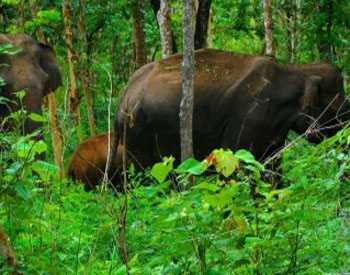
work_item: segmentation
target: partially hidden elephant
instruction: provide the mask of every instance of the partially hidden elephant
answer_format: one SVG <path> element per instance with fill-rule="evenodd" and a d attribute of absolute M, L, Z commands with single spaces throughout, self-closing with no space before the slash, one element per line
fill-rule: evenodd
<path fill-rule="evenodd" d="M 54 50 L 50 46 L 37 42 L 29 36 L 25 34 L 17 34 L 13 35 L 7 34 L 0 34 L 0 47 L 4 47 L 7 44 L 11 44 L 18 52 L 14 54 L 0 53 L 0 76 L 4 81 L 6 85 L 0 86 L 0 96 L 5 98 L 11 101 L 0 105 L 0 125 L 5 117 L 9 115 L 12 111 L 17 111 L 21 106 L 16 98 L 15 93 L 19 91 L 25 91 L 25 95 L 23 101 L 23 107 L 30 113 L 41 113 L 41 106 L 43 97 L 56 90 L 61 84 L 61 74 L 56 59 Z M 37 129 L 41 124 L 28 118 L 24 124 L 24 133 L 30 133 Z"/>
<path fill-rule="evenodd" d="M 113 140 L 112 135 L 104 134 L 96 135 L 81 143 L 71 156 L 68 166 L 68 176 L 75 181 L 82 182 L 86 191 L 91 191 L 102 181 L 105 173 L 108 151 L 108 142 Z M 123 161 L 122 156 L 123 148 L 120 144 L 115 151 L 117 155 L 110 164 L 109 173 L 112 184 L 117 191 L 121 191 L 121 173 Z"/>
<path fill-rule="evenodd" d="M 334 117 L 342 118 L 340 113 L 346 113 L 350 108 L 344 97 L 343 89 L 339 87 L 332 87 L 332 83 L 323 78 L 322 72 L 304 67 L 282 65 L 267 57 L 239 54 L 217 50 L 208 49 L 195 51 L 194 103 L 193 124 L 193 146 L 195 159 L 203 159 L 215 148 L 223 147 L 235 150 L 242 148 L 250 150 L 259 161 L 265 159 L 272 155 L 283 146 L 289 129 L 293 129 L 300 133 L 309 127 L 319 116 L 330 103 L 332 107 L 327 109 L 327 119 Z M 135 72 L 129 82 L 119 107 L 115 123 L 115 131 L 120 133 L 115 142 L 121 142 L 121 136 L 125 135 L 127 150 L 140 166 L 149 166 L 166 155 L 173 155 L 178 161 L 180 157 L 179 113 L 182 85 L 181 64 L 183 55 L 174 55 L 165 59 L 145 65 Z M 331 131 L 320 129 L 318 135 L 327 136 L 340 128 L 340 124 Z M 330 100 L 338 94 L 337 101 Z M 315 136 L 309 135 L 310 139 L 316 140 Z M 126 133 L 122 133 L 126 123 Z"/>
<path fill-rule="evenodd" d="M 308 110 L 304 110 L 304 113 L 299 118 L 294 128 L 295 131 L 300 134 L 305 133 L 305 137 L 311 142 L 318 143 L 325 139 L 324 138 L 332 136 L 350 120 L 350 112 L 349 103 L 346 101 L 342 76 L 340 71 L 333 65 L 326 63 L 316 63 L 314 64 L 292 65 L 295 68 L 301 70 L 304 74 L 318 78 L 317 85 L 317 93 L 315 93 L 311 99 L 304 98 L 305 100 L 309 100 L 313 101 L 308 106 Z"/>

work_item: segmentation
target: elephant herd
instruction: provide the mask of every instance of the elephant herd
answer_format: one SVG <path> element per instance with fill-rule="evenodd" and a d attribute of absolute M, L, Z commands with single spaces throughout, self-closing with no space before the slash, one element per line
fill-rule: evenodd
<path fill-rule="evenodd" d="M 282 65 L 269 57 L 248 55 L 209 49 L 195 51 L 194 102 L 193 125 L 193 146 L 195 159 L 203 159 L 215 148 L 228 148 L 234 150 L 242 148 L 250 150 L 258 160 L 267 159 L 283 147 L 289 130 L 293 130 L 311 142 L 318 143 L 325 138 L 333 135 L 350 120 L 350 108 L 345 96 L 342 75 L 335 66 L 325 63 L 298 65 Z M 146 65 L 135 72 L 129 82 L 117 112 L 113 138 L 108 134 L 97 135 L 82 143 L 73 154 L 69 163 L 68 172 L 69 176 L 84 183 L 87 190 L 93 189 L 101 179 L 105 171 L 108 148 L 108 140 L 113 140 L 111 167 L 110 171 L 117 174 L 112 180 L 114 185 L 118 185 L 120 180 L 117 172 L 121 166 L 121 152 L 124 147 L 129 160 L 143 168 L 161 160 L 163 156 L 171 155 L 180 160 L 180 143 L 179 114 L 182 86 L 182 78 L 181 69 L 182 55 L 178 54 Z M 40 113 L 42 97 L 58 88 L 61 82 L 59 71 L 52 48 L 37 42 L 25 35 L 0 35 L 0 44 L 10 43 L 22 49 L 19 53 L 12 55 L 0 54 L 0 63 L 10 65 L 0 67 L 0 74 L 6 84 L 1 88 L 1 96 L 13 99 L 13 92 L 23 89 L 27 91 L 24 102 L 27 111 Z M 0 105 L 0 119 L 16 109 L 15 105 Z M 29 133 L 39 126 L 28 120 L 25 129 Z"/>

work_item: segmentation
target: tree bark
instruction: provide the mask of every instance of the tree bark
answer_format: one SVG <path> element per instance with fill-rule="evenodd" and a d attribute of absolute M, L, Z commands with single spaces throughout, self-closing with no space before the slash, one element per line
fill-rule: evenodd
<path fill-rule="evenodd" d="M 51 136 L 53 147 L 53 149 L 54 161 L 59 170 L 59 175 L 60 179 L 63 179 L 65 175 L 63 156 L 62 151 L 63 153 L 63 138 L 61 130 L 58 125 L 57 110 L 55 95 L 54 93 L 50 93 L 47 97 L 48 101 L 49 118 L 51 129 Z"/>
<path fill-rule="evenodd" d="M 54 92 L 47 95 L 49 117 L 49 121 L 51 130 L 51 136 L 53 151 L 55 165 L 59 168 L 58 176 L 62 179 L 65 173 L 63 159 L 63 137 L 62 132 L 59 126 L 57 115 L 56 98 Z M 30 7 L 33 18 L 36 16 L 37 10 L 36 1 L 30 1 Z M 36 34 L 39 41 L 44 42 L 42 43 L 47 43 L 46 39 L 44 35 L 41 30 L 37 30 Z"/>
<path fill-rule="evenodd" d="M 172 54 L 173 47 L 172 34 L 171 27 L 170 10 L 169 1 L 167 0 L 161 0 L 160 8 L 157 14 L 158 24 L 159 24 L 161 40 L 162 50 L 162 57 L 165 58 Z"/>
<path fill-rule="evenodd" d="M 319 49 L 320 57 L 323 61 L 324 60 L 328 62 L 331 62 L 333 58 L 333 52 L 331 38 L 331 32 L 333 21 L 332 23 L 333 11 L 333 6 L 332 1 L 326 1 L 323 3 L 317 3 L 317 8 L 320 13 L 325 15 L 326 20 L 325 25 L 326 29 L 326 33 L 323 29 L 323 24 L 319 26 L 319 30 L 318 32 L 320 35 Z"/>
<path fill-rule="evenodd" d="M 299 0 L 292 0 L 287 2 L 286 12 L 287 18 L 287 28 L 288 40 L 287 38 L 288 46 L 287 44 L 288 52 L 288 57 L 289 63 L 293 64 L 295 62 L 296 58 L 297 37 L 297 16 L 299 8 L 299 3 L 298 5 Z"/>
<path fill-rule="evenodd" d="M 275 56 L 273 43 L 272 24 L 271 5 L 271 0 L 265 0 L 263 1 L 264 13 L 264 18 L 265 38 L 265 54 L 269 56 Z"/>
<path fill-rule="evenodd" d="M 137 69 L 147 63 L 146 44 L 145 40 L 144 23 L 144 18 L 142 8 L 143 8 L 142 1 L 140 0 L 136 0 L 134 5 L 133 8 L 132 15 L 133 13 L 133 38 L 134 42 L 135 62 Z"/>
<path fill-rule="evenodd" d="M 24 31 L 25 16 L 24 7 L 24 0 L 21 0 L 19 4 L 18 10 L 19 16 L 19 23 L 20 29 L 23 33 Z"/>
<path fill-rule="evenodd" d="M 197 49 L 206 48 L 208 44 L 207 45 L 208 33 L 208 29 L 210 14 L 211 0 L 200 0 L 198 4 L 198 8 L 196 18 L 195 39 L 195 49 Z"/>
<path fill-rule="evenodd" d="M 183 45 L 184 51 L 183 55 L 182 72 L 182 97 L 180 105 L 180 111 L 179 115 L 180 121 L 181 154 L 181 160 L 183 161 L 193 156 L 193 137 L 192 133 L 193 109 L 193 92 L 194 70 L 194 37 L 193 22 L 195 5 L 194 0 L 184 0 L 183 3 L 184 8 L 183 23 Z"/>
<path fill-rule="evenodd" d="M 151 4 L 155 17 L 158 18 L 158 12 L 160 9 L 160 1 L 162 0 L 151 0 Z M 174 33 L 172 30 L 171 25 L 170 23 L 171 38 L 172 42 L 172 53 L 176 53 L 178 52 L 175 38 Z M 157 19 L 158 25 L 159 27 L 159 23 Z M 169 1 L 171 0 L 166 0 Z M 169 13 L 170 15 L 170 10 Z"/>
<path fill-rule="evenodd" d="M 80 101 L 77 86 L 76 75 L 74 65 L 74 60 L 73 60 L 75 56 L 73 46 L 73 39 L 71 23 L 71 9 L 68 0 L 64 0 L 62 10 L 64 22 L 64 29 L 65 41 L 67 48 L 67 58 L 69 70 L 69 102 L 70 112 L 76 124 L 78 137 L 80 142 L 82 142 L 83 138 L 81 134 L 80 115 L 80 107 L 79 109 Z"/>
<path fill-rule="evenodd" d="M 85 97 L 86 101 L 88 120 L 90 132 L 90 136 L 95 135 L 96 131 L 96 126 L 94 114 L 93 109 L 93 100 L 89 86 L 89 79 L 90 71 L 88 68 L 89 64 L 87 62 L 87 58 L 84 58 L 84 55 L 79 54 L 78 58 L 80 62 L 79 78 L 80 78 L 82 86 L 82 90 Z M 85 23 L 84 8 L 84 0 L 79 0 L 79 8 L 78 29 L 80 36 L 80 40 L 82 44 L 82 53 L 85 53 L 88 57 L 87 44 L 86 27 Z"/>

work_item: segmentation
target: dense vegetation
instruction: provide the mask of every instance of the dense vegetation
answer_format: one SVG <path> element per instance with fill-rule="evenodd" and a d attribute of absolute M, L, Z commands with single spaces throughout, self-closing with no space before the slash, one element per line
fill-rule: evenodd
<path fill-rule="evenodd" d="M 283 188 L 273 189 L 263 176 L 265 168 L 247 151 L 231 152 L 217 149 L 204 161 L 190 159 L 175 168 L 171 157 L 141 173 L 132 166 L 128 167 L 128 182 L 132 187 L 126 196 L 120 194 L 114 195 L 102 186 L 96 192 L 85 192 L 83 187 L 58 176 L 58 169 L 54 164 L 48 111 L 46 106 L 44 115 L 33 118 L 45 122 L 42 131 L 45 141 L 35 142 L 32 135 L 20 136 L 23 110 L 11 115 L 19 129 L 0 133 L 0 222 L 9 236 L 22 272 L 26 274 L 126 274 L 126 255 L 130 274 L 302 274 L 345 273 L 350 271 L 350 250 L 349 211 L 350 129 L 346 128 L 333 137 L 316 146 L 290 132 L 289 143 L 282 155 L 282 174 Z M 109 121 L 113 121 L 108 109 L 111 100 L 113 117 L 120 96 L 130 76 L 137 66 L 132 44 L 132 20 L 135 1 L 70 1 L 76 72 L 87 71 L 89 90 L 93 96 L 93 111 L 96 121 L 96 133 L 109 131 Z M 337 65 L 342 71 L 347 82 L 350 71 L 350 4 L 347 0 L 331 1 L 300 1 L 296 11 L 292 1 L 274 1 L 272 9 L 276 55 L 280 62 L 308 63 L 325 59 Z M 41 32 L 55 49 L 62 72 L 64 84 L 55 94 L 60 127 L 63 134 L 64 164 L 68 162 L 69 156 L 80 142 L 78 138 L 90 136 L 85 96 L 81 96 L 80 107 L 81 123 L 77 125 L 67 106 L 69 84 L 67 54 L 61 1 L 38 1 L 0 0 L 2 32 L 25 32 L 33 36 Z M 212 2 L 212 16 L 209 34 L 210 47 L 253 54 L 263 54 L 264 34 L 261 1 L 252 0 L 217 1 Z M 141 1 L 146 43 L 147 61 L 162 58 L 158 26 L 150 1 Z M 172 1 L 171 21 L 178 52 L 182 50 L 182 1 Z M 126 215 L 124 251 L 120 218 L 125 210 Z M 83 78 L 78 78 L 78 92 L 83 95 Z M 0 264 L 0 273 L 11 273 L 8 267 Z M 36 155 L 46 152 L 45 160 L 37 160 Z M 86 33 L 77 28 L 83 19 Z M 295 38 L 293 51 L 290 46 L 292 32 Z"/>

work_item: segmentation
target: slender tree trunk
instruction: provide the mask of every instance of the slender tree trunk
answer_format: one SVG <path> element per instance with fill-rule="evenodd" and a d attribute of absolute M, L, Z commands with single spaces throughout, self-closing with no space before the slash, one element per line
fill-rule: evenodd
<path fill-rule="evenodd" d="M 133 35 L 135 54 L 135 59 L 136 67 L 138 68 L 142 66 L 147 63 L 146 44 L 145 40 L 144 23 L 143 8 L 142 1 L 140 0 L 136 0 L 136 1 L 133 8 Z"/>
<path fill-rule="evenodd" d="M 19 18 L 19 25 L 22 32 L 24 32 L 25 15 L 24 10 L 24 0 L 21 0 L 19 4 L 19 10 L 18 8 Z"/>
<path fill-rule="evenodd" d="M 180 107 L 180 112 L 179 116 L 180 120 L 181 155 L 182 162 L 193 155 L 193 137 L 192 133 L 193 111 L 193 101 L 194 93 L 193 95 L 194 69 L 194 33 L 193 22 L 195 5 L 194 0 L 184 0 L 183 3 L 184 10 L 183 21 L 183 45 L 184 51 L 183 55 L 182 72 L 182 97 Z"/>
<path fill-rule="evenodd" d="M 207 48 L 208 29 L 210 14 L 211 0 L 200 0 L 198 4 L 197 16 L 196 17 L 195 39 L 195 49 Z"/>
<path fill-rule="evenodd" d="M 69 69 L 69 102 L 70 112 L 76 124 L 78 137 L 81 143 L 83 139 L 81 132 L 80 117 L 80 107 L 79 109 L 80 101 L 77 86 L 76 76 L 74 64 L 74 58 L 75 56 L 73 46 L 73 39 L 71 23 L 71 9 L 68 0 L 64 0 L 62 10 L 64 21 L 64 27 L 65 41 L 67 48 L 67 58 Z"/>
<path fill-rule="evenodd" d="M 275 56 L 273 44 L 272 25 L 271 3 L 271 0 L 263 0 L 264 12 L 264 18 L 265 38 L 265 54 L 271 56 Z"/>
<path fill-rule="evenodd" d="M 162 0 L 150 0 L 153 11 L 156 18 L 158 18 L 158 12 L 160 9 L 160 1 Z M 171 25 L 170 23 L 170 28 L 172 44 L 172 53 L 176 53 L 178 52 L 175 38 L 174 33 L 172 30 Z M 171 0 L 165 0 L 169 3 L 170 3 L 169 1 Z M 158 24 L 159 27 L 159 22 L 157 19 Z M 169 12 L 169 17 L 170 15 L 170 10 Z M 167 5 L 171 6 L 169 4 Z"/>
<path fill-rule="evenodd" d="M 169 1 L 167 0 L 161 0 L 160 7 L 160 8 L 157 14 L 158 24 L 159 24 L 161 40 L 162 50 L 162 57 L 165 58 L 172 54 L 173 46 L 171 27 L 170 10 Z"/>
<path fill-rule="evenodd" d="M 61 130 L 58 125 L 57 110 L 55 95 L 56 94 L 52 93 L 47 96 L 48 101 L 49 117 L 49 118 L 51 129 L 51 135 L 53 147 L 54 161 L 59 170 L 59 176 L 61 179 L 64 178 L 65 173 L 63 159 L 63 138 Z"/>
<path fill-rule="evenodd" d="M 94 114 L 93 109 L 93 100 L 89 86 L 89 78 L 90 72 L 88 68 L 89 64 L 87 62 L 87 58 L 85 58 L 84 55 L 85 54 L 77 56 L 80 61 L 80 65 L 79 76 L 81 80 L 82 86 L 82 90 L 84 94 L 86 101 L 87 110 L 90 133 L 90 137 L 91 136 L 95 135 L 96 131 L 95 130 L 96 126 Z M 86 54 L 86 56 L 88 55 L 87 48 L 87 44 L 86 29 L 84 11 L 84 0 L 79 0 L 79 10 L 78 29 L 80 36 L 80 41 L 82 45 L 82 50 L 81 52 Z"/>
<path fill-rule="evenodd" d="M 213 36 L 214 32 L 213 27 L 213 23 L 214 19 L 213 10 L 211 9 L 209 13 L 208 28 L 207 44 L 207 48 L 212 48 L 213 44 Z"/>
<path fill-rule="evenodd" d="M 116 84 L 116 78 L 118 70 L 117 67 L 116 53 L 117 47 L 117 35 L 115 34 L 112 39 L 111 44 L 111 54 L 112 72 L 112 95 L 113 97 L 117 95 Z"/>
<path fill-rule="evenodd" d="M 297 0 L 292 0 L 288 2 L 287 1 L 286 11 L 287 21 L 286 25 L 288 38 L 287 37 L 287 41 L 288 57 L 289 63 L 293 64 L 294 63 L 296 58 L 297 36 L 297 21 L 298 5 Z"/>
<path fill-rule="evenodd" d="M 326 61 L 331 62 L 333 58 L 333 54 L 331 36 L 332 29 L 333 5 L 332 1 L 326 1 L 323 3 L 317 3 L 317 8 L 320 13 L 325 15 L 326 21 L 325 23 L 326 31 L 325 33 L 323 29 L 324 25 L 320 26 L 319 29 L 320 36 L 319 51 L 321 59 L 322 59 Z"/>
<path fill-rule="evenodd" d="M 63 149 L 63 137 L 62 132 L 59 126 L 57 115 L 56 99 L 54 93 L 47 94 L 49 116 L 49 120 L 51 131 L 51 136 L 53 151 L 55 165 L 59 168 L 59 177 L 62 179 L 64 176 L 64 172 L 63 153 L 62 155 Z M 37 7 L 35 1 L 30 1 L 30 5 L 32 16 L 35 17 L 37 12 Z M 39 41 L 44 42 L 42 43 L 47 43 L 46 39 L 44 35 L 41 30 L 37 30 L 36 34 Z"/>

